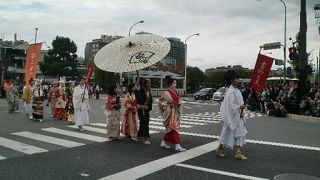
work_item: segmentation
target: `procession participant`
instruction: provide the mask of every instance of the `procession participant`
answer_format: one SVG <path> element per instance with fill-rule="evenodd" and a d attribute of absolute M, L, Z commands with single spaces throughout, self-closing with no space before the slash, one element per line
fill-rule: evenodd
<path fill-rule="evenodd" d="M 116 85 L 111 85 L 108 90 L 106 99 L 105 110 L 106 119 L 107 129 L 107 141 L 111 141 L 117 139 L 119 139 L 120 135 L 120 117 L 121 119 L 120 112 L 121 105 L 120 102 L 120 97 L 117 96 L 117 89 Z"/>
<path fill-rule="evenodd" d="M 10 84 L 7 90 L 7 95 L 8 107 L 8 111 L 9 113 L 16 112 L 20 112 L 18 111 L 19 107 L 19 93 L 17 85 L 17 82 L 15 80 L 11 80 Z"/>
<path fill-rule="evenodd" d="M 84 131 L 83 126 L 83 125 L 88 124 L 89 124 L 89 109 L 90 111 L 89 100 L 88 90 L 85 86 L 85 80 L 82 78 L 79 79 L 79 84 L 75 89 L 73 94 L 73 98 L 74 112 L 76 125 L 77 125 L 80 131 Z"/>
<path fill-rule="evenodd" d="M 35 86 L 33 90 L 33 99 L 32 103 L 33 115 L 34 120 L 37 120 L 41 122 L 43 121 L 43 109 L 44 93 L 42 89 L 41 82 L 41 80 L 37 79 L 35 82 Z"/>
<path fill-rule="evenodd" d="M 163 93 L 159 99 L 159 107 L 162 114 L 162 116 L 164 120 L 163 124 L 164 124 L 166 131 L 166 133 L 163 138 L 160 146 L 163 148 L 170 148 L 170 146 L 166 144 L 168 142 L 175 145 L 175 150 L 181 152 L 186 150 L 180 146 L 180 142 L 181 142 L 179 133 L 181 117 L 182 112 L 181 107 L 181 103 L 180 99 L 179 94 L 176 88 L 177 84 L 176 81 L 169 76 L 167 76 L 166 79 L 168 86 L 168 87 L 164 93 Z"/>
<path fill-rule="evenodd" d="M 68 118 L 67 117 L 65 110 L 66 103 L 65 88 L 65 84 L 64 80 L 60 79 L 58 88 L 56 90 L 54 93 L 55 93 L 56 102 L 55 106 L 54 117 L 60 120 Z"/>
<path fill-rule="evenodd" d="M 135 96 L 134 89 L 135 84 L 130 84 L 128 88 L 128 91 L 126 95 L 125 94 L 124 105 L 124 114 L 122 123 L 121 128 L 121 133 L 128 137 L 129 137 L 135 142 L 137 142 L 138 125 L 137 108 L 137 100 Z"/>
<path fill-rule="evenodd" d="M 69 82 L 69 83 L 66 84 L 66 92 L 65 90 L 66 102 L 65 111 L 67 115 L 67 120 L 69 125 L 73 125 L 75 124 L 74 115 L 74 108 L 72 100 L 73 96 L 73 90 L 74 92 L 73 84 Z"/>
<path fill-rule="evenodd" d="M 138 115 L 139 121 L 139 126 L 138 137 L 140 138 L 144 138 L 144 144 L 149 145 L 151 144 L 149 131 L 149 127 L 150 115 L 149 113 L 152 109 L 152 104 L 153 102 L 151 92 L 151 80 L 149 79 L 144 80 L 143 85 L 143 87 L 140 86 L 140 77 L 138 77 L 138 78 L 135 85 L 135 89 L 136 89 L 135 93 L 137 100 Z"/>
<path fill-rule="evenodd" d="M 21 97 L 25 107 L 26 112 L 30 120 L 34 118 L 33 117 L 32 111 L 33 113 L 32 107 L 33 91 L 34 80 L 31 78 L 29 81 L 29 85 L 25 85 L 23 88 L 23 93 L 22 97 Z"/>
<path fill-rule="evenodd" d="M 48 103 L 50 103 L 51 108 L 51 112 L 52 118 L 56 118 L 55 115 L 55 107 L 57 100 L 55 93 L 56 92 L 57 92 L 59 84 L 56 80 L 54 83 L 53 81 L 53 86 L 50 88 L 48 98 Z"/>
<path fill-rule="evenodd" d="M 247 130 L 245 126 L 245 119 L 243 114 L 243 110 L 248 106 L 244 104 L 242 95 L 240 91 L 237 87 L 239 83 L 239 76 L 233 70 L 229 70 L 225 75 L 225 79 L 229 87 L 228 88 L 223 101 L 220 108 L 222 120 L 224 124 L 219 140 L 220 144 L 216 151 L 219 157 L 225 157 L 225 148 L 234 149 L 232 148 L 236 147 L 235 158 L 242 160 L 246 160 L 246 158 L 241 151 L 241 147 L 246 144 L 246 137 Z"/>

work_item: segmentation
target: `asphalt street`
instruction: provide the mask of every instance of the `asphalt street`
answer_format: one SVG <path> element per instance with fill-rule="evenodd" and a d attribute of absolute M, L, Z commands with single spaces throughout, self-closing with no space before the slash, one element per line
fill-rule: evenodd
<path fill-rule="evenodd" d="M 158 108 L 157 102 L 155 98 L 150 124 L 152 145 L 145 145 L 141 142 L 135 143 L 125 138 L 112 142 L 105 142 L 106 126 L 104 111 L 104 100 L 90 100 L 90 125 L 83 127 L 87 130 L 81 134 L 74 126 L 68 126 L 65 121 L 51 119 L 49 107 L 45 107 L 45 117 L 42 123 L 29 120 L 26 115 L 21 104 L 19 113 L 8 114 L 6 100 L 0 99 L 0 179 L 118 179 L 248 179 L 271 179 L 279 174 L 294 173 L 320 177 L 320 124 L 303 122 L 287 118 L 279 118 L 269 117 L 257 112 L 247 112 L 249 117 L 247 121 L 247 144 L 243 150 L 249 159 L 245 161 L 240 161 L 233 158 L 233 151 L 229 150 L 226 158 L 220 159 L 213 151 L 218 144 L 218 139 L 221 129 L 219 103 L 208 101 L 195 101 L 190 98 L 183 98 L 183 112 L 181 132 L 182 141 L 181 145 L 188 150 L 179 154 L 172 148 L 167 150 L 159 147 L 164 130 Z"/>

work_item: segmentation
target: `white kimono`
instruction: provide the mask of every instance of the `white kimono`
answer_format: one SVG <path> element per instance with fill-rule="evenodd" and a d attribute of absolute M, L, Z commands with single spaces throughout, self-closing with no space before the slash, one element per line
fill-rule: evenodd
<path fill-rule="evenodd" d="M 74 113 L 76 125 L 79 126 L 86 124 L 89 124 L 89 114 L 88 112 L 90 109 L 88 101 L 89 101 L 88 89 L 86 89 L 85 94 L 84 91 L 85 87 L 86 86 L 82 86 L 78 85 L 74 90 L 73 97 Z M 84 97 L 83 94 L 83 92 L 84 93 Z"/>
<path fill-rule="evenodd" d="M 235 146 L 239 146 L 241 147 L 246 143 L 245 140 L 245 136 L 247 132 L 247 130 L 245 126 L 245 118 L 240 118 L 241 112 L 240 105 L 244 104 L 243 98 L 241 93 L 240 90 L 230 85 L 230 86 L 227 90 L 226 94 L 220 108 L 222 120 L 224 124 L 223 127 L 219 140 L 221 144 L 222 144 L 226 147 L 231 149 Z"/>

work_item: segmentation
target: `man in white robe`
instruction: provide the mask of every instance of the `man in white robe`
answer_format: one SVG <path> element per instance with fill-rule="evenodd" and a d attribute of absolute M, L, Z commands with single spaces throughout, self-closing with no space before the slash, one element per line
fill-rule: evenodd
<path fill-rule="evenodd" d="M 83 126 L 83 125 L 88 124 L 89 124 L 89 113 L 88 113 L 90 109 L 89 102 L 88 104 L 89 98 L 88 90 L 85 86 L 85 81 L 82 77 L 79 82 L 79 84 L 74 90 L 73 97 L 74 113 L 76 125 L 78 126 L 80 131 L 84 131 Z"/>
<path fill-rule="evenodd" d="M 242 153 L 240 149 L 246 142 L 245 136 L 247 132 L 245 125 L 245 118 L 243 114 L 243 109 L 247 107 L 244 103 L 242 95 L 240 91 L 237 87 L 239 83 L 239 78 L 234 71 L 228 71 L 225 78 L 229 86 L 227 90 L 226 94 L 220 108 L 223 124 L 223 128 L 219 139 L 220 145 L 216 150 L 217 154 L 221 157 L 225 157 L 225 148 L 233 149 L 235 145 L 236 148 L 235 158 L 242 160 L 246 160 L 247 159 Z"/>

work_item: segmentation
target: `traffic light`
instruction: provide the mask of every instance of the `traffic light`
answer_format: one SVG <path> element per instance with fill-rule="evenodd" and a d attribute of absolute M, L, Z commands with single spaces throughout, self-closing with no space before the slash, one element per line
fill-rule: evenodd
<path fill-rule="evenodd" d="M 290 60 L 294 60 L 297 59 L 297 51 L 296 47 L 290 47 L 289 50 L 289 56 Z"/>

